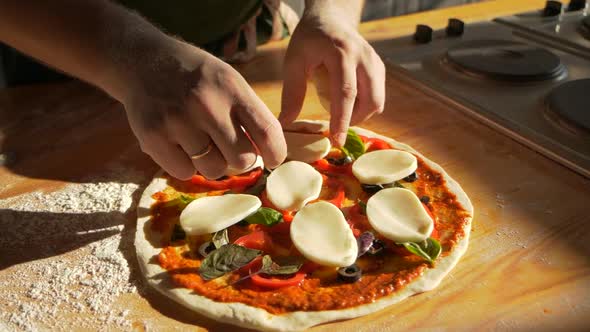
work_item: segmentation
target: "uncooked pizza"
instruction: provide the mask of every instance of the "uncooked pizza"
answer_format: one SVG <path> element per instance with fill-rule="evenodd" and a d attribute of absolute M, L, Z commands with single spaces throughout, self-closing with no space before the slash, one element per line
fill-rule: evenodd
<path fill-rule="evenodd" d="M 196 312 L 223 322 L 261 330 L 296 331 L 329 321 L 355 318 L 386 308 L 409 296 L 435 288 L 462 256 L 467 247 L 473 210 L 471 203 L 458 184 L 439 166 L 404 144 L 361 128 L 351 128 L 343 148 L 333 148 L 327 136 L 327 122 L 296 122 L 285 133 L 288 149 L 287 161 L 273 170 L 266 170 L 262 159 L 245 173 L 211 181 L 197 174 L 189 181 L 179 181 L 165 174 L 158 174 L 146 189 L 140 203 L 136 245 L 139 262 L 149 283 L 165 295 Z"/>

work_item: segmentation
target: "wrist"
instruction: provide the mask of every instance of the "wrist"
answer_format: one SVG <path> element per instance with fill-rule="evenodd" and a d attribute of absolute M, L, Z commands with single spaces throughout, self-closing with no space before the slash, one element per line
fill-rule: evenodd
<path fill-rule="evenodd" d="M 114 10 L 108 14 L 111 23 L 109 27 L 104 29 L 99 42 L 106 65 L 97 72 L 97 84 L 116 99 L 125 104 L 126 100 L 135 94 L 140 94 L 142 89 L 160 85 L 166 85 L 170 79 L 176 76 L 175 72 L 180 72 L 182 67 L 179 59 L 185 51 L 187 44 L 167 35 L 138 15 L 132 12 Z"/>
<path fill-rule="evenodd" d="M 344 22 L 353 24 L 356 27 L 359 23 L 364 1 L 362 0 L 341 1 L 335 0 L 305 0 L 305 9 L 303 14 L 303 18 L 320 20 L 328 18 L 337 18 L 342 23 Z"/>
<path fill-rule="evenodd" d="M 123 48 L 113 58 L 113 69 L 109 75 L 109 93 L 125 105 L 131 103 L 138 98 L 145 98 L 161 100 L 167 103 L 169 101 L 180 102 L 186 93 L 188 88 L 192 88 L 192 73 L 204 60 L 204 51 L 162 33 L 161 35 L 142 39 L 135 38 L 134 42 Z"/>

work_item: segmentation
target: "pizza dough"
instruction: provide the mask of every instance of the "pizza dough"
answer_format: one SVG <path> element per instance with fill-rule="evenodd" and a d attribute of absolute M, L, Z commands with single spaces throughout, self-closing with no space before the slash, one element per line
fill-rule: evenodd
<path fill-rule="evenodd" d="M 449 253 L 437 259 L 435 267 L 426 269 L 421 276 L 409 283 L 399 291 L 370 303 L 344 309 L 325 311 L 297 311 L 278 315 L 274 315 L 262 309 L 240 303 L 229 303 L 215 302 L 188 289 L 175 287 L 167 276 L 167 272 L 152 259 L 160 253 L 160 233 L 153 231 L 150 227 L 150 207 L 155 201 L 151 196 L 167 187 L 166 179 L 160 173 L 156 174 L 153 181 L 146 187 L 138 206 L 138 218 L 135 244 L 140 267 L 149 284 L 163 294 L 197 313 L 222 322 L 249 328 L 268 331 L 299 331 L 315 325 L 331 321 L 355 318 L 381 310 L 401 301 L 409 296 L 435 288 L 443 278 L 455 265 L 467 249 L 473 209 L 471 202 L 458 183 L 454 180 L 439 166 L 408 146 L 392 139 L 361 128 L 353 127 L 358 134 L 381 139 L 389 143 L 395 148 L 411 152 L 423 160 L 432 169 L 441 174 L 449 191 L 456 195 L 457 201 L 470 215 L 466 220 L 463 230 L 464 234 Z M 305 127 L 308 123 L 310 128 L 326 127 L 326 121 L 299 122 L 298 127 Z"/>

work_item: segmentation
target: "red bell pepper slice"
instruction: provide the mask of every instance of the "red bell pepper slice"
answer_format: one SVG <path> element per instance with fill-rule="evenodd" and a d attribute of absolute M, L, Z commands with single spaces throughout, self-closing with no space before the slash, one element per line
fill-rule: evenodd
<path fill-rule="evenodd" d="M 341 208 L 345 199 L 345 188 L 343 184 L 341 182 L 333 180 L 328 180 L 331 182 L 327 185 L 334 187 L 335 192 L 336 192 L 333 198 L 328 200 L 327 201 L 335 205 L 336 207 Z"/>
<path fill-rule="evenodd" d="M 251 277 L 252 282 L 257 286 L 269 289 L 274 289 L 292 286 L 297 286 L 304 280 L 306 273 L 300 270 L 292 275 L 287 277 L 287 276 L 276 277 L 264 274 L 253 274 Z M 262 265 L 262 258 L 258 257 L 247 265 L 248 269 L 248 273 L 259 271 Z"/>
<path fill-rule="evenodd" d="M 254 185 L 263 174 L 263 168 L 257 168 L 249 172 L 241 175 L 231 176 L 222 180 L 207 180 L 204 176 L 200 175 L 195 175 L 191 178 L 191 182 L 196 185 L 202 186 L 210 189 L 217 190 L 225 190 L 230 189 L 245 188 Z"/>
<path fill-rule="evenodd" d="M 296 286 L 300 284 L 304 279 L 306 274 L 302 272 L 298 272 L 287 278 L 277 278 L 269 276 L 268 277 L 262 274 L 256 274 L 251 277 L 253 283 L 261 287 L 265 288 L 274 289 L 292 286 Z"/>
<path fill-rule="evenodd" d="M 313 271 L 316 267 L 306 267 L 305 263 L 301 269 L 290 277 L 284 278 L 273 277 L 262 274 L 255 274 L 262 267 L 262 256 L 259 256 L 246 265 L 239 269 L 239 273 L 242 275 L 247 275 L 251 274 L 251 279 L 254 284 L 260 287 L 271 289 L 275 289 L 285 287 L 299 285 L 303 280 L 308 270 Z"/>
<path fill-rule="evenodd" d="M 287 223 L 288 223 L 292 222 L 294 217 L 294 213 L 291 211 L 281 211 L 283 215 L 283 221 Z"/>
<path fill-rule="evenodd" d="M 266 232 L 262 231 L 255 231 L 243 236 L 235 240 L 234 244 L 243 246 L 248 248 L 253 249 L 261 250 L 267 253 L 272 251 L 274 245 L 271 237 Z"/>
<path fill-rule="evenodd" d="M 353 175 L 352 170 L 352 163 L 347 164 L 343 165 L 335 165 L 331 164 L 325 159 L 320 159 L 312 164 L 312 166 L 321 172 L 324 172 L 332 174 L 336 174 Z"/>
<path fill-rule="evenodd" d="M 365 144 L 367 152 L 379 150 L 390 149 L 392 149 L 391 145 L 383 140 L 378 138 L 368 138 Z"/>

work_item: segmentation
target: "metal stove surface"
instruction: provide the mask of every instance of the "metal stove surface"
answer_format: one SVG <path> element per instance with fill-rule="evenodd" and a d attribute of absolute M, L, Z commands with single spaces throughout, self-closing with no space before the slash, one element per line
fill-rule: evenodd
<path fill-rule="evenodd" d="M 548 97 L 552 90 L 565 83 L 590 78 L 590 61 L 557 48 L 531 40 L 530 36 L 518 29 L 494 22 L 485 22 L 466 26 L 463 35 L 453 37 L 441 30 L 433 32 L 432 41 L 420 38 L 424 42 L 420 43 L 415 41 L 415 35 L 392 40 L 394 52 L 383 54 L 385 61 L 399 66 L 400 75 L 424 86 L 442 99 L 461 105 L 464 111 L 500 131 L 541 153 L 590 178 L 590 131 L 584 130 L 572 131 L 560 121 L 555 121 L 555 112 L 546 112 L 549 106 Z M 475 57 L 485 62 L 487 57 L 500 65 L 504 63 L 516 68 L 522 64 L 534 67 L 539 64 L 521 58 L 530 50 L 536 52 L 552 54 L 551 61 L 541 60 L 553 65 L 553 72 L 548 68 L 547 76 L 534 80 L 514 80 L 504 76 L 497 76 L 474 72 L 454 63 L 452 53 L 458 49 L 469 48 L 474 44 L 481 43 L 487 44 L 479 51 L 475 48 Z M 557 66 L 552 59 L 558 58 L 562 61 Z M 536 72 L 530 68 L 523 72 Z"/>
<path fill-rule="evenodd" d="M 524 13 L 506 17 L 501 17 L 494 20 L 497 22 L 508 25 L 531 33 L 530 37 L 541 42 L 550 42 L 554 43 L 556 47 L 561 48 L 567 51 L 590 59 L 590 28 L 587 23 L 590 19 L 589 12 L 590 12 L 589 5 L 584 1 L 577 1 L 580 5 L 576 6 L 573 10 L 564 5 L 563 7 L 559 6 L 554 13 L 544 13 L 545 10 Z M 552 3 L 558 3 L 555 1 L 548 1 L 546 8 Z"/>

